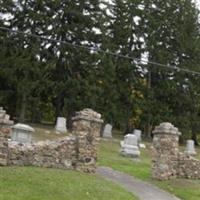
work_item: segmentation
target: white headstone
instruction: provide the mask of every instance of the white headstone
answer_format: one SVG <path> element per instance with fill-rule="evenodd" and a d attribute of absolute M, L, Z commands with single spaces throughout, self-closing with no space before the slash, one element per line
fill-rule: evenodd
<path fill-rule="evenodd" d="M 140 140 L 141 142 L 141 137 L 142 131 L 138 129 L 134 129 L 133 134 L 137 136 L 139 142 Z"/>
<path fill-rule="evenodd" d="M 138 141 L 137 136 L 136 136 L 132 134 L 129 134 L 125 136 L 124 139 L 124 144 L 129 145 L 138 146 Z"/>
<path fill-rule="evenodd" d="M 145 150 L 146 146 L 146 145 L 142 143 L 139 143 L 139 147 L 142 148 L 144 148 Z"/>
<path fill-rule="evenodd" d="M 112 136 L 112 125 L 110 124 L 106 124 L 103 131 L 103 137 L 107 137 L 111 138 Z"/>
<path fill-rule="evenodd" d="M 187 140 L 187 143 L 185 153 L 189 154 L 190 155 L 196 155 L 196 153 L 194 145 L 194 141 L 192 140 Z"/>
<path fill-rule="evenodd" d="M 24 143 L 30 143 L 32 140 L 32 133 L 36 131 L 30 126 L 25 124 L 21 124 L 19 123 L 13 126 L 12 127 L 12 133 L 11 137 L 12 141 L 14 141 Z"/>
<path fill-rule="evenodd" d="M 57 132 L 66 133 L 67 132 L 66 123 L 66 118 L 62 117 L 58 117 L 57 120 L 56 124 L 55 129 Z"/>
<path fill-rule="evenodd" d="M 138 157 L 140 154 L 140 152 L 138 146 L 138 140 L 137 136 L 136 136 L 132 134 L 129 134 L 124 137 L 124 141 L 121 142 L 121 149 L 120 151 L 122 155 L 126 155 L 134 157 Z"/>

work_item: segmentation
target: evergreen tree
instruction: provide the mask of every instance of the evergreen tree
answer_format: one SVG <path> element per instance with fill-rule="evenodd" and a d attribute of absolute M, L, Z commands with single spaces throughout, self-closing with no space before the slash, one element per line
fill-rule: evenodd
<path fill-rule="evenodd" d="M 146 40 L 147 42 L 147 50 L 149 53 L 149 59 L 167 65 L 172 65 L 176 67 L 184 67 L 190 69 L 194 69 L 198 70 L 197 66 L 199 65 L 198 56 L 199 58 L 199 47 L 197 47 L 197 42 L 199 33 L 198 26 L 198 15 L 194 4 L 190 0 L 178 1 L 172 1 L 146 1 L 145 6 L 147 22 L 146 28 L 147 36 Z M 180 116 L 180 112 L 184 112 L 183 106 L 186 104 L 185 100 L 188 99 L 188 94 L 186 90 L 189 81 L 186 75 L 182 74 L 177 71 L 168 71 L 164 70 L 160 67 L 154 67 L 154 65 L 149 65 L 149 72 L 151 76 L 151 88 L 150 88 L 147 113 L 150 113 L 148 117 L 150 124 L 154 125 L 163 121 L 173 121 L 178 127 L 183 128 L 183 125 L 186 125 L 185 120 Z M 186 133 L 191 127 L 192 126 L 187 126 Z M 185 113 L 188 113 L 187 109 L 185 109 Z M 186 114 L 181 115 L 186 117 Z M 181 120 L 183 123 L 179 124 Z"/>

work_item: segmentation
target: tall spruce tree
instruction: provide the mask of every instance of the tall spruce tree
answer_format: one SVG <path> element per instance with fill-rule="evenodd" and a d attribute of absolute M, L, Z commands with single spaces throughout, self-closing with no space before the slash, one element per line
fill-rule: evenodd
<path fill-rule="evenodd" d="M 113 101 L 109 103 L 107 110 L 111 113 L 113 112 L 113 119 L 109 119 L 120 127 L 127 129 L 126 131 L 131 128 L 130 125 L 130 120 L 135 113 L 139 106 L 139 100 L 137 95 L 135 95 L 135 91 L 140 90 L 141 84 L 141 75 L 135 61 L 134 61 L 134 57 L 140 58 L 142 53 L 144 52 L 143 44 L 143 40 L 142 40 L 144 32 L 141 31 L 139 27 L 142 27 L 143 22 L 142 15 L 142 11 L 143 10 L 139 9 L 140 1 L 127 1 L 117 0 L 112 2 L 112 6 L 111 4 L 107 5 L 106 15 L 110 19 L 107 25 L 106 40 L 102 44 L 104 49 L 113 52 L 117 54 L 121 54 L 125 56 L 132 56 L 133 60 L 129 59 L 120 58 L 117 56 L 108 57 L 113 60 L 110 62 L 104 63 L 105 60 L 102 59 L 102 64 L 109 75 L 111 80 L 113 80 L 109 87 L 116 89 L 111 93 Z M 109 94 L 104 96 L 109 98 Z M 112 107 L 112 102 L 114 104 Z"/>
<path fill-rule="evenodd" d="M 13 114 L 19 116 L 22 120 L 27 117 L 38 121 L 43 118 L 52 118 L 61 115 L 65 115 L 69 119 L 74 112 L 85 107 L 90 107 L 102 113 L 107 121 L 116 125 L 120 128 L 129 128 L 129 122 L 133 121 L 135 126 L 142 128 L 146 126 L 151 127 L 162 121 L 171 121 L 181 128 L 186 133 L 190 132 L 195 140 L 198 127 L 199 109 L 199 96 L 198 77 L 193 75 L 188 76 L 177 71 L 169 71 L 152 65 L 144 66 L 133 58 L 142 58 L 144 53 L 149 56 L 149 60 L 179 67 L 185 67 L 189 69 L 199 70 L 199 34 L 198 13 L 193 3 L 189 0 L 169 0 L 165 1 L 157 0 L 138 0 L 130 1 L 114 0 L 110 2 L 97 0 L 73 1 L 57 0 L 59 1 L 35 0 L 18 1 L 10 0 L 8 1 L 0 1 L 1 9 L 1 25 L 17 30 L 57 40 L 59 42 L 54 42 L 14 33 L 0 32 L 0 67 L 0 88 L 1 92 L 0 103 L 9 107 Z M 115 56 L 93 50 L 89 51 L 83 48 L 60 44 L 59 40 L 75 45 L 100 48 L 108 52 L 115 52 Z M 124 54 L 134 59 L 128 59 L 120 58 L 116 54 Z M 2 13 L 6 14 L 7 18 L 2 18 Z"/>
<path fill-rule="evenodd" d="M 199 60 L 198 62 L 199 47 L 197 47 L 197 43 L 199 33 L 198 26 L 198 15 L 194 4 L 190 0 L 176 1 L 172 1 L 145 1 L 146 20 L 147 19 L 146 31 L 148 35 L 146 39 L 147 43 L 147 50 L 149 53 L 149 59 L 167 65 L 172 65 L 176 67 L 184 67 L 190 69 L 194 69 L 198 70 Z M 151 86 L 148 97 L 148 107 L 147 111 L 150 124 L 154 125 L 162 121 L 172 121 L 183 130 L 185 125 L 187 124 L 182 116 L 186 116 L 187 108 L 184 106 L 188 97 L 186 90 L 188 83 L 191 83 L 191 77 L 188 79 L 186 74 L 182 74 L 177 71 L 167 71 L 153 65 L 149 65 L 149 72 L 151 76 Z M 192 126 L 187 126 L 185 130 L 186 133 Z M 185 113 L 180 116 L 180 112 Z M 191 103 L 187 102 L 191 105 Z"/>

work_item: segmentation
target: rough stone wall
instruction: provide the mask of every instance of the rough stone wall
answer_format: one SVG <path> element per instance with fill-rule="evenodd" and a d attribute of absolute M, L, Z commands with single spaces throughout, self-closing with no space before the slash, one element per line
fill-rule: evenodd
<path fill-rule="evenodd" d="M 158 180 L 165 180 L 177 177 L 190 178 L 200 179 L 200 161 L 192 157 L 185 154 L 179 152 L 179 144 L 178 142 L 180 133 L 176 127 L 169 123 L 162 123 L 158 126 L 157 126 L 153 132 L 154 134 L 153 144 L 154 148 L 153 154 L 152 171 L 152 177 Z"/>
<path fill-rule="evenodd" d="M 178 176 L 181 177 L 195 179 L 200 179 L 200 160 L 194 158 L 194 157 L 181 153 L 179 153 L 179 160 L 178 160 L 179 162 L 177 172 L 178 170 Z"/>
<path fill-rule="evenodd" d="M 8 164 L 10 165 L 25 166 L 34 165 L 34 166 L 65 169 L 73 169 L 75 168 L 76 160 L 76 138 L 72 137 L 67 137 L 54 141 L 50 141 L 40 142 L 33 144 L 25 144 L 13 143 L 13 142 L 9 144 L 9 160 Z"/>
<path fill-rule="evenodd" d="M 97 151 L 97 146 L 98 138 L 100 134 L 101 124 L 104 122 L 101 119 L 101 115 L 95 112 L 90 109 L 86 109 L 77 113 L 73 120 L 73 135 L 60 139 L 53 141 L 47 141 L 35 143 L 28 144 L 24 144 L 12 142 L 8 142 L 9 135 L 4 132 L 0 132 L 0 165 L 4 166 L 8 165 L 27 166 L 34 165 L 32 166 L 46 167 L 66 169 L 75 169 L 80 171 L 89 172 L 95 172 L 96 167 Z"/>

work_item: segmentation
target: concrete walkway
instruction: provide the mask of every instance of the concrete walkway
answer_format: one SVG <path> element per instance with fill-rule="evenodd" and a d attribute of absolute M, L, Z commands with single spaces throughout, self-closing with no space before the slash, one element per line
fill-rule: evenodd
<path fill-rule="evenodd" d="M 128 191 L 140 198 L 140 200 L 180 200 L 180 199 L 158 188 L 157 187 L 143 181 L 136 179 L 133 177 L 128 175 L 114 170 L 108 167 L 99 167 L 97 170 L 97 174 L 101 175 L 102 176 L 108 180 L 110 180 L 120 185 Z"/>

